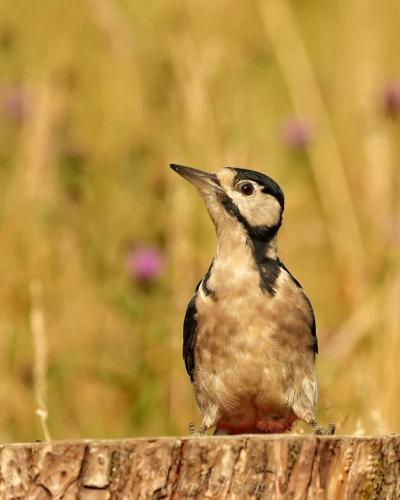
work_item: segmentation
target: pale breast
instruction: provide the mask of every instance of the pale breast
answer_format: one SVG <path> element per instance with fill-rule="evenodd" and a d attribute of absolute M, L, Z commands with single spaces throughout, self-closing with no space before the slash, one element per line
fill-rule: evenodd
<path fill-rule="evenodd" d="M 283 405 L 289 385 L 312 365 L 309 349 L 310 341 L 310 320 L 301 290 L 295 285 L 286 271 L 282 269 L 277 280 L 277 293 L 273 295 L 263 293 L 259 286 L 259 276 L 256 270 L 248 269 L 238 269 L 236 275 L 230 271 L 229 278 L 225 277 L 212 297 L 200 293 L 196 304 L 198 328 L 195 352 L 196 362 L 196 384 L 206 390 L 212 397 L 229 406 L 242 406 L 248 402 L 257 402 L 257 406 Z"/>

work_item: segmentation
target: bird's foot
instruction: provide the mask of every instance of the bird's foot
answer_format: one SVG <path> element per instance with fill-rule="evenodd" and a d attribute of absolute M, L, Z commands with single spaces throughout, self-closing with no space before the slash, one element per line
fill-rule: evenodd
<path fill-rule="evenodd" d="M 195 437 L 204 436 L 206 431 L 201 425 L 199 429 L 198 430 L 192 422 L 190 422 L 188 428 L 189 426 L 189 431 L 190 435 Z"/>
<path fill-rule="evenodd" d="M 317 425 L 316 424 L 313 428 L 313 431 L 315 435 L 334 435 L 335 433 L 336 428 L 335 424 L 331 423 L 326 427 L 324 427 Z"/>

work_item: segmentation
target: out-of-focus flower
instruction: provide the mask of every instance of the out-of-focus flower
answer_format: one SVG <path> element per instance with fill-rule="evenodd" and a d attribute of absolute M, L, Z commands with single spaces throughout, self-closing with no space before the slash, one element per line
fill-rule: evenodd
<path fill-rule="evenodd" d="M 383 105 L 385 112 L 392 117 L 397 117 L 400 113 L 400 81 L 392 81 L 387 84 L 384 88 L 382 93 Z"/>
<path fill-rule="evenodd" d="M 312 139 L 312 132 L 311 128 L 309 124 L 305 119 L 294 117 L 289 119 L 283 124 L 282 131 L 282 140 L 285 145 L 290 149 L 295 150 L 300 150 L 306 148 L 310 143 Z"/>
<path fill-rule="evenodd" d="M 30 110 L 30 101 L 29 96 L 24 88 L 20 85 L 15 85 L 6 87 L 1 90 L 1 108 L 2 114 L 6 116 L 11 121 L 15 122 L 16 124 L 20 124 L 24 121 Z"/>
<path fill-rule="evenodd" d="M 158 249 L 154 247 L 144 246 L 134 248 L 127 253 L 126 266 L 129 276 L 134 280 L 141 283 L 148 283 L 156 280 L 162 272 L 165 264 L 164 257 Z"/>

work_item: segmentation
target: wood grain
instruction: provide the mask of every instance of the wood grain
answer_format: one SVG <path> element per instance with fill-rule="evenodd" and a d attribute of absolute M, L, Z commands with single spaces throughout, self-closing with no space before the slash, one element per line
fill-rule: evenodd
<path fill-rule="evenodd" d="M 400 499 L 400 435 L 368 437 L 335 436 L 331 437 L 295 435 L 252 435 L 194 438 L 148 438 L 107 441 L 80 441 L 0 445 L 0 499 L 80 499 L 84 500 L 105 499 L 175 499 L 195 497 L 199 498 L 238 499 L 258 498 L 263 499 L 373 499 Z"/>

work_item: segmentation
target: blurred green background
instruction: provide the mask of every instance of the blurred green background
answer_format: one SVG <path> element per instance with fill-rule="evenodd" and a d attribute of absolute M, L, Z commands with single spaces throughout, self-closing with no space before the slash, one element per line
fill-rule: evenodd
<path fill-rule="evenodd" d="M 198 193 L 168 168 L 170 161 L 213 171 L 222 166 L 240 166 L 262 171 L 277 179 L 286 194 L 287 204 L 280 242 L 280 257 L 304 286 L 314 305 L 320 342 L 318 365 L 320 394 L 319 411 L 322 422 L 337 421 L 339 432 L 361 434 L 400 431 L 400 256 L 400 123 L 400 8 L 397 0 L 363 0 L 324 2 L 313 0 L 255 0 L 250 2 L 90 0 L 80 2 L 18 0 L 0 3 L 0 438 L 1 442 L 43 439 L 40 417 L 47 417 L 52 438 L 137 436 L 187 433 L 187 422 L 199 419 L 181 356 L 181 325 L 186 305 L 199 278 L 206 272 L 215 247 L 214 231 Z"/>

